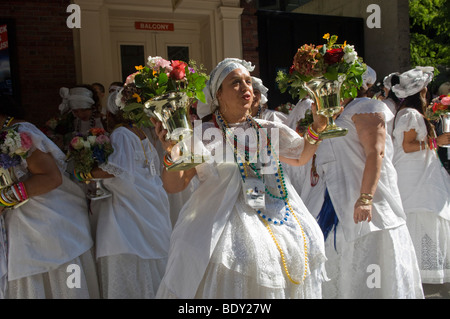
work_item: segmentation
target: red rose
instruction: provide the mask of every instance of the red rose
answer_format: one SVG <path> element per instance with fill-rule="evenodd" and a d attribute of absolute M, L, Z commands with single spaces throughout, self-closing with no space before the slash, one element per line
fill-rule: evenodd
<path fill-rule="evenodd" d="M 339 48 L 335 49 L 327 50 L 324 56 L 324 60 L 327 64 L 331 65 L 340 62 L 344 55 L 343 49 Z"/>
<path fill-rule="evenodd" d="M 174 79 L 176 80 L 180 80 L 184 78 L 185 76 L 185 68 L 187 65 L 185 62 L 176 60 L 178 61 L 172 61 L 172 71 L 171 71 L 169 76 Z"/>

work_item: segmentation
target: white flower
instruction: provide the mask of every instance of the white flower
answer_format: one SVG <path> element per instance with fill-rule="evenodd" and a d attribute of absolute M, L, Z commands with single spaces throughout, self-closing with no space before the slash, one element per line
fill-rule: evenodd
<path fill-rule="evenodd" d="M 96 141 L 96 138 L 98 137 L 94 136 L 88 136 L 87 139 L 90 145 L 95 145 Z"/>
<path fill-rule="evenodd" d="M 351 64 L 353 64 L 357 59 L 357 53 L 354 49 L 354 46 L 352 45 L 346 45 L 344 48 L 344 57 L 343 57 L 346 63 Z"/>
<path fill-rule="evenodd" d="M 84 148 L 91 148 L 91 145 L 89 141 L 83 141 Z"/>
<path fill-rule="evenodd" d="M 115 104 L 120 108 L 124 108 L 126 105 L 122 98 L 123 98 L 122 93 L 123 89 L 121 89 L 117 94 L 115 101 Z"/>

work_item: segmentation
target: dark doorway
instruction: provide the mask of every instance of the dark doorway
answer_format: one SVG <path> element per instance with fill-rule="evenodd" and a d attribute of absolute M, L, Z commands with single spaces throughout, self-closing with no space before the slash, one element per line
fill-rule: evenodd
<path fill-rule="evenodd" d="M 364 58 L 364 20 L 360 18 L 315 15 L 274 11 L 259 10 L 257 14 L 258 18 L 258 28 L 260 76 L 264 84 L 269 90 L 269 107 L 273 109 L 279 105 L 289 102 L 296 104 L 299 101 L 293 101 L 289 94 L 281 94 L 275 81 L 278 70 L 284 70 L 287 72 L 292 64 L 292 60 L 298 48 L 304 44 L 323 44 L 327 41 L 323 39 L 323 35 L 327 33 L 334 34 L 339 37 L 338 42 L 342 44 L 345 40 L 349 44 L 354 45 L 358 55 Z"/>

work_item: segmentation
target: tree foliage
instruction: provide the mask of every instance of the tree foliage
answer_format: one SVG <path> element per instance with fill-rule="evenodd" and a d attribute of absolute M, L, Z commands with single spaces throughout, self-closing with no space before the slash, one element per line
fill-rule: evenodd
<path fill-rule="evenodd" d="M 450 67 L 450 0 L 409 0 L 409 7 L 411 35 L 410 49 L 411 53 L 411 66 L 420 66 Z"/>

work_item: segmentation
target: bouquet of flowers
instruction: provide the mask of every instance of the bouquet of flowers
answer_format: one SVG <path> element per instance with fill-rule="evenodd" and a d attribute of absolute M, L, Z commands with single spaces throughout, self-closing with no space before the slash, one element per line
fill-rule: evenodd
<path fill-rule="evenodd" d="M 434 121 L 439 120 L 441 116 L 445 114 L 450 113 L 450 94 L 448 95 L 442 95 L 433 99 L 430 105 L 427 109 L 426 111 L 426 115 L 428 119 Z"/>
<path fill-rule="evenodd" d="M 1 130 L 0 132 L 0 167 L 6 170 L 12 167 L 19 165 L 22 159 L 26 159 L 29 151 L 32 145 L 32 141 L 30 136 L 24 132 L 18 132 L 17 127 L 13 127 Z"/>
<path fill-rule="evenodd" d="M 109 155 L 113 153 L 114 150 L 112 146 L 109 138 L 106 132 L 103 128 L 91 128 L 86 136 L 79 135 L 74 137 L 69 144 L 69 150 L 67 154 L 67 160 L 73 159 L 74 165 L 74 169 L 76 173 L 87 174 L 93 169 L 95 165 L 99 165 L 107 162 Z"/>
<path fill-rule="evenodd" d="M 149 56 L 147 66 L 136 66 L 136 72 L 128 76 L 124 86 L 118 94 L 116 99 L 116 103 L 124 112 L 126 116 L 140 126 L 152 126 L 145 112 L 146 109 L 144 105 L 148 100 L 159 97 L 171 92 L 185 92 L 188 98 L 197 99 L 205 103 L 205 97 L 202 89 L 206 86 L 207 77 L 202 66 L 198 68 L 193 60 L 188 63 L 177 60 L 168 61 L 160 57 L 155 57 Z"/>
<path fill-rule="evenodd" d="M 343 44 L 336 44 L 338 36 L 327 33 L 323 37 L 328 43 L 321 45 L 305 44 L 300 47 L 294 57 L 293 62 L 288 74 L 282 71 L 278 72 L 276 80 L 279 88 L 282 93 L 288 91 L 293 98 L 303 99 L 308 93 L 303 85 L 315 78 L 323 77 L 334 82 L 343 76 L 345 77 L 341 89 L 341 96 L 345 98 L 357 96 L 357 90 L 362 84 L 362 76 L 366 69 L 366 65 L 362 62 L 362 58 L 358 57 L 353 45 L 346 44 L 346 40 Z"/>

